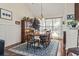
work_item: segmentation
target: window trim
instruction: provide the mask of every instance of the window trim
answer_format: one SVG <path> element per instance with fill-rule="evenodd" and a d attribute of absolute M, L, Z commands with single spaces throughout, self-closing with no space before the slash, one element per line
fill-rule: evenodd
<path fill-rule="evenodd" d="M 45 18 L 45 20 L 49 19 L 52 19 L 61 18 L 61 21 L 63 21 L 63 17 L 53 17 L 51 18 Z M 45 30 L 46 28 L 47 27 L 52 27 L 52 30 L 50 31 L 53 31 L 53 19 L 52 22 L 52 26 L 46 26 L 46 21 L 45 21 Z M 40 27 L 44 27 L 44 26 L 40 26 Z M 62 24 L 61 27 L 62 28 Z M 63 29 L 61 29 L 61 30 L 62 30 Z"/>

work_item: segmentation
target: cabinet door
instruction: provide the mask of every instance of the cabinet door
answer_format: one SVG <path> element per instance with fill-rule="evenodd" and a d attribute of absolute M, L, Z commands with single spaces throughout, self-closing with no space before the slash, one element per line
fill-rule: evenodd
<path fill-rule="evenodd" d="M 75 3 L 75 19 L 79 21 L 79 3 Z"/>
<path fill-rule="evenodd" d="M 66 49 L 70 48 L 77 47 L 77 39 L 78 31 L 76 30 L 67 30 L 66 33 Z"/>

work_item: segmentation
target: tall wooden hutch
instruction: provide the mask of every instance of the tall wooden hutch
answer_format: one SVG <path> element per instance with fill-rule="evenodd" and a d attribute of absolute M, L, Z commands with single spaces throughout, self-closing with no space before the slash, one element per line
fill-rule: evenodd
<path fill-rule="evenodd" d="M 33 34 L 33 29 L 31 29 L 32 23 L 31 19 L 27 18 L 28 19 L 24 18 L 25 19 L 21 20 L 21 43 L 23 43 L 30 39 L 31 38 L 30 34 Z"/>

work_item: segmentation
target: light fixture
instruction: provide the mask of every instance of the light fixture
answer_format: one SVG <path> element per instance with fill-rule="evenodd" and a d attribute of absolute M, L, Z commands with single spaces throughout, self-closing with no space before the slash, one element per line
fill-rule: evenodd
<path fill-rule="evenodd" d="M 41 2 L 41 11 L 40 20 L 43 20 L 44 19 L 43 14 L 43 6 Z"/>
<path fill-rule="evenodd" d="M 44 20 L 43 10 L 43 6 L 41 2 L 40 5 L 40 15 L 35 17 L 40 20 Z M 32 5 L 35 5 L 35 3 L 32 3 Z"/>

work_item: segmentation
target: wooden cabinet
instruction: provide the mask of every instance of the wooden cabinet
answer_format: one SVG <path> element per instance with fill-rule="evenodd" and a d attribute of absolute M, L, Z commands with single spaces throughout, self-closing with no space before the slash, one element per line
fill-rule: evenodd
<path fill-rule="evenodd" d="M 21 20 L 21 43 L 25 42 L 25 37 L 24 39 L 25 35 L 25 20 Z"/>
<path fill-rule="evenodd" d="M 66 37 L 66 49 L 73 48 L 73 47 L 77 47 L 77 40 L 78 30 L 67 30 L 66 33 L 67 34 Z"/>
<path fill-rule="evenodd" d="M 31 37 L 30 33 L 31 34 L 33 34 L 33 30 L 29 27 L 30 28 L 27 28 L 28 24 L 27 26 L 27 22 L 30 22 L 26 20 L 21 20 L 21 43 L 23 43 L 30 39 Z"/>
<path fill-rule="evenodd" d="M 74 5 L 75 9 L 75 19 L 79 21 L 79 3 L 75 3 L 75 7 Z"/>

